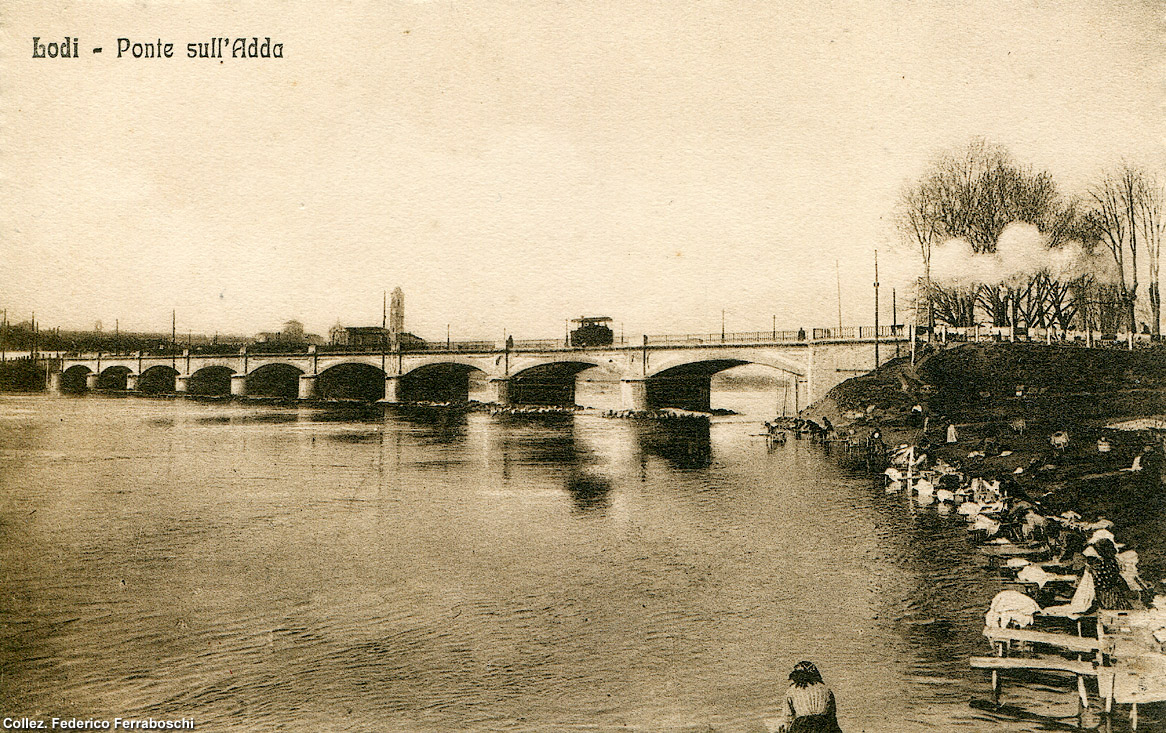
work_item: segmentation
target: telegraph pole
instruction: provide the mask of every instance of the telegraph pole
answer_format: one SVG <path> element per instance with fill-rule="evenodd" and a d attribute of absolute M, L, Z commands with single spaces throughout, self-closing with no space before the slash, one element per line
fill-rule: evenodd
<path fill-rule="evenodd" d="M 897 306 L 896 289 L 892 288 L 892 335 L 895 336 L 895 344 L 896 358 L 899 358 L 899 348 L 900 348 L 896 333 L 898 324 L 897 321 Z"/>
<path fill-rule="evenodd" d="M 874 252 L 874 324 L 875 328 L 874 337 L 875 369 L 879 367 L 880 358 L 879 349 L 879 288 L 878 273 L 877 248 Z"/>

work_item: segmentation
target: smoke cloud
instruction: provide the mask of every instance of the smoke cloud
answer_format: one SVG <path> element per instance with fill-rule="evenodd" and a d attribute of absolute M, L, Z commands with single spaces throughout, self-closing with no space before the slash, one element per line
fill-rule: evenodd
<path fill-rule="evenodd" d="M 1015 222 L 1005 227 L 998 239 L 995 252 L 977 254 L 966 240 L 955 238 L 947 240 L 931 251 L 931 276 L 934 281 L 957 287 L 995 284 L 1020 285 L 1039 273 L 1045 272 L 1058 281 L 1067 282 L 1089 274 L 1098 282 L 1116 282 L 1116 267 L 1108 253 L 1099 249 L 1090 252 L 1077 241 L 1070 241 L 1058 247 L 1049 247 L 1048 238 L 1031 224 Z"/>

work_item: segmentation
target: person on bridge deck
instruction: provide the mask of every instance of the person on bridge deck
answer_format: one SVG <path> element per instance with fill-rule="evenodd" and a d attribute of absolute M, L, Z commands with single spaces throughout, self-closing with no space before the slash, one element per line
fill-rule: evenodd
<path fill-rule="evenodd" d="M 802 661 L 797 664 L 789 674 L 790 684 L 788 688 L 781 718 L 766 723 L 770 733 L 841 733 L 841 729 L 837 721 L 835 697 L 812 662 Z"/>

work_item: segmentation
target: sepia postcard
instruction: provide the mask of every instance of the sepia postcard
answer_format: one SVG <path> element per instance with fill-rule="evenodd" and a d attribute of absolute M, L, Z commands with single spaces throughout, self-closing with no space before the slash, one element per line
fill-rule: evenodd
<path fill-rule="evenodd" d="M 1152 0 L 903 2 L 446 0 L 156 0 L 34 0 L 0 3 L 0 730 L 769 733 L 891 731 L 1166 730 L 1166 345 L 1162 338 L 1160 251 L 1166 235 L 1166 5 Z"/>

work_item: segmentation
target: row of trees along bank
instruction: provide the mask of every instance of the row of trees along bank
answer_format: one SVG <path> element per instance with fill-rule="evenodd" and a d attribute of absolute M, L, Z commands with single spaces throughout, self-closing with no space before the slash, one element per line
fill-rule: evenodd
<path fill-rule="evenodd" d="M 1016 163 L 1005 149 L 976 139 L 963 149 L 938 156 L 920 179 L 904 188 L 899 202 L 897 224 L 906 241 L 922 255 L 923 274 L 916 303 L 920 321 L 933 328 L 938 323 L 963 327 L 986 321 L 996 326 L 1099 330 L 1105 332 L 1138 331 L 1139 311 L 1143 317 L 1141 330 L 1161 336 L 1160 257 L 1166 226 L 1163 216 L 1166 195 L 1160 178 L 1129 163 L 1100 177 L 1081 196 L 1064 195 L 1049 173 Z"/>

